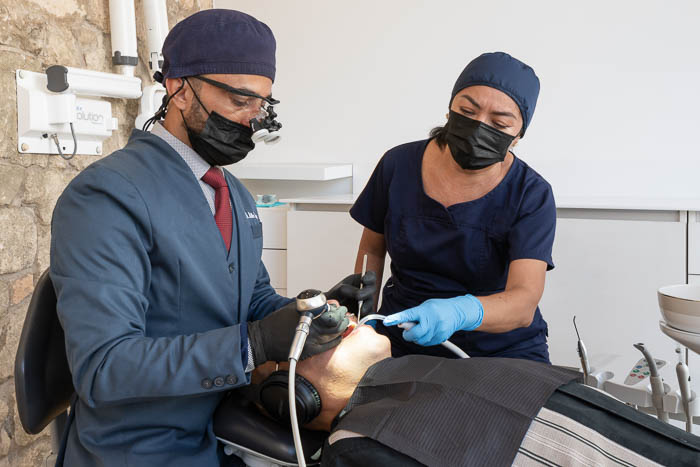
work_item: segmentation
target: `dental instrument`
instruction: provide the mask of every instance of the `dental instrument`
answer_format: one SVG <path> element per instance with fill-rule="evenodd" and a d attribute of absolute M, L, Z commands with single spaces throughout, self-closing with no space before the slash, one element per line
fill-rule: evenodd
<path fill-rule="evenodd" d="M 590 373 L 590 368 L 586 348 L 580 337 L 575 320 L 577 316 L 573 316 L 573 321 L 574 327 L 578 338 L 577 345 L 577 351 L 579 356 L 584 377 L 584 384 L 588 384 L 588 377 Z"/>
<path fill-rule="evenodd" d="M 650 374 L 650 381 L 652 392 L 652 402 L 657 412 L 658 419 L 666 423 L 669 423 L 669 417 L 663 408 L 663 398 L 665 394 L 663 380 L 659 374 L 656 362 L 651 355 L 649 351 L 645 347 L 643 343 L 632 344 L 637 349 L 642 352 L 643 355 L 647 362 Z"/>
<path fill-rule="evenodd" d="M 440 344 L 461 358 L 469 358 L 469 355 L 467 354 L 460 348 L 448 340 L 445 341 Z M 359 325 L 362 325 L 371 320 L 375 320 L 384 321 L 386 316 L 378 314 L 371 314 L 366 316 L 366 317 L 359 321 Z M 398 328 L 399 327 L 405 330 L 409 330 L 418 323 L 414 322 L 407 322 L 398 324 Z"/>
<path fill-rule="evenodd" d="M 364 288 L 363 287 L 362 278 L 365 276 L 366 272 L 368 256 L 366 253 L 363 258 L 362 273 L 361 271 L 360 282 L 360 289 Z M 358 303 L 358 314 L 357 316 L 359 322 L 361 318 L 361 316 L 362 308 L 364 304 L 364 300 Z"/>
<path fill-rule="evenodd" d="M 289 377 L 288 381 L 289 407 L 289 411 L 294 442 L 298 465 L 302 467 L 306 466 L 297 417 L 296 409 L 295 376 L 296 365 L 302 353 L 307 336 L 308 337 L 312 320 L 319 316 L 329 308 L 325 295 L 320 290 L 308 289 L 301 292 L 296 298 L 296 307 L 300 317 L 289 353 Z"/>
<path fill-rule="evenodd" d="M 691 391 L 690 384 L 690 376 L 688 367 L 684 361 L 680 345 L 676 349 L 679 359 L 679 360 L 676 366 L 676 370 L 681 396 L 682 407 L 686 418 L 686 430 L 688 433 L 692 433 L 692 414 L 690 410 Z"/>

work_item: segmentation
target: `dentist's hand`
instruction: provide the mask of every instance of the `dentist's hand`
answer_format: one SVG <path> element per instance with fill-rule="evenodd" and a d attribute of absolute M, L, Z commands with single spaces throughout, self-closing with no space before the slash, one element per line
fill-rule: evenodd
<path fill-rule="evenodd" d="M 300 316 L 296 309 L 296 303 L 294 301 L 258 321 L 248 322 L 248 336 L 253 354 L 253 359 L 256 367 L 268 361 L 284 361 L 288 359 L 290 349 Z M 328 310 L 312 320 L 309 333 L 301 356 L 302 360 L 335 347 L 341 342 L 343 333 L 347 327 L 350 321 L 346 318 L 347 308 L 330 305 Z"/>
<path fill-rule="evenodd" d="M 412 328 L 403 332 L 403 339 L 425 346 L 431 346 L 440 344 L 451 337 L 458 330 L 470 331 L 476 329 L 481 325 L 483 318 L 483 306 L 477 298 L 471 295 L 467 295 L 446 299 L 430 299 L 418 306 L 387 316 L 383 323 L 386 327 L 406 322 L 415 322 L 419 323 Z"/>
<path fill-rule="evenodd" d="M 358 302 L 363 301 L 361 315 L 366 316 L 372 312 L 374 304 L 374 296 L 377 290 L 376 281 L 376 275 L 374 271 L 367 271 L 363 277 L 359 273 L 348 276 L 324 294 L 328 300 L 335 299 L 343 306 L 347 307 L 348 311 L 355 315 L 358 313 Z"/>

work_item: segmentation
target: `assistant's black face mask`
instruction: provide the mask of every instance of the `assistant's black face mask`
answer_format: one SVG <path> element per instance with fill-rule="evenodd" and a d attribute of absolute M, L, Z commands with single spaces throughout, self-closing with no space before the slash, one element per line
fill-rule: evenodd
<path fill-rule="evenodd" d="M 182 117 L 186 127 L 188 136 L 193 148 L 208 164 L 220 166 L 234 164 L 244 159 L 249 152 L 254 149 L 255 144 L 252 140 L 252 130 L 248 127 L 228 119 L 215 112 L 210 112 L 206 109 L 193 89 L 196 99 L 208 115 L 204 129 L 198 133 L 193 130 L 188 126 L 183 113 Z"/>
<path fill-rule="evenodd" d="M 446 139 L 453 158 L 463 169 L 472 170 L 482 169 L 504 160 L 511 144 L 515 137 L 498 130 L 477 120 L 472 119 L 450 110 L 449 117 L 446 127 L 447 132 Z"/>

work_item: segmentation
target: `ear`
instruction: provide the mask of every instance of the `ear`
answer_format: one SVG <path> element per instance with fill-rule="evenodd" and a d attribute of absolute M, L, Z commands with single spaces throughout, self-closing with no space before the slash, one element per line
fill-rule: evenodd
<path fill-rule="evenodd" d="M 520 135 L 513 140 L 509 147 L 509 151 L 511 150 L 517 145 L 521 138 Z"/>
<path fill-rule="evenodd" d="M 180 110 L 186 110 L 189 106 L 191 98 L 191 90 L 183 78 L 167 78 L 165 84 L 166 89 L 169 96 L 172 96 L 170 100 L 170 105 L 175 105 Z"/>

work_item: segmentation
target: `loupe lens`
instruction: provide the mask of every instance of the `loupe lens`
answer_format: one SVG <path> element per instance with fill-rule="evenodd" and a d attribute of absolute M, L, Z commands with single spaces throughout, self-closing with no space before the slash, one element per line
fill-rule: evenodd
<path fill-rule="evenodd" d="M 256 143 L 267 142 L 266 138 L 269 138 L 269 131 L 266 129 L 262 128 L 254 132 L 251 138 L 254 143 Z"/>
<path fill-rule="evenodd" d="M 269 145 L 277 144 L 280 140 L 281 139 L 281 135 L 274 133 L 268 133 L 264 138 L 265 143 Z"/>

